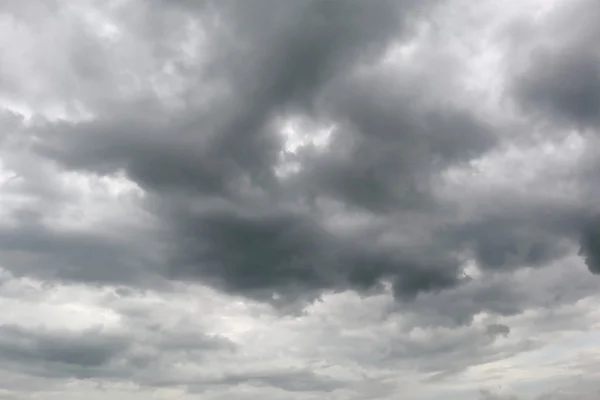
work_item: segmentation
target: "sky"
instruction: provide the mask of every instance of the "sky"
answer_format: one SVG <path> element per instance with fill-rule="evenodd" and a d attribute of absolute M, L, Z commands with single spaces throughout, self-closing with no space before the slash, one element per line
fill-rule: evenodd
<path fill-rule="evenodd" d="M 600 103 L 600 2 L 593 0 L 0 0 L 0 398 L 10 400 L 198 399 L 333 400 L 592 400 L 600 395 Z"/>

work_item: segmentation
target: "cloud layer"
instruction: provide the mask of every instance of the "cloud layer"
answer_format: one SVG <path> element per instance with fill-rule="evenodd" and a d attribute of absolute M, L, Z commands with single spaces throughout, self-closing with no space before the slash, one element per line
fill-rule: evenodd
<path fill-rule="evenodd" d="M 0 69 L 0 301 L 0 366 L 8 378 L 0 378 L 0 395 L 27 400 L 44 391 L 51 398 L 144 398 L 151 393 L 162 398 L 323 398 L 466 398 L 557 398 L 556 383 L 567 387 L 578 374 L 598 374 L 594 329 L 600 321 L 595 310 L 600 275 L 600 54 L 598 50 L 600 10 L 594 0 L 474 2 L 459 0 L 293 1 L 83 1 L 76 3 L 60 1 L 0 2 L 0 48 L 6 59 Z"/>

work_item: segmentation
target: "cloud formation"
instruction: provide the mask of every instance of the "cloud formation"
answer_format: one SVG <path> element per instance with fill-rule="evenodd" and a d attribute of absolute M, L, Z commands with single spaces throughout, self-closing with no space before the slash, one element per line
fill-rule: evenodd
<path fill-rule="evenodd" d="M 0 48 L 5 55 L 0 76 L 0 294 L 3 300 L 0 328 L 0 369 L 13 376 L 0 381 L 1 395 L 26 400 L 45 390 L 53 396 L 180 396 L 289 398 L 395 398 L 405 385 L 408 398 L 494 398 L 493 383 L 514 384 L 517 398 L 534 398 L 552 390 L 553 374 L 570 361 L 560 356 L 574 335 L 592 343 L 598 316 L 593 306 L 600 286 L 600 162 L 599 8 L 594 0 L 544 2 L 537 0 L 477 3 L 460 0 L 293 1 L 82 1 L 75 4 L 61 1 L 0 2 Z M 528 375 L 530 386 L 518 387 L 516 372 Z M 597 349 L 576 347 L 588 361 Z M 599 371 L 591 360 L 582 368 L 592 376 Z M 18 383 L 30 377 L 37 382 L 29 388 Z M 67 381 L 75 379 L 81 387 L 68 389 Z"/>

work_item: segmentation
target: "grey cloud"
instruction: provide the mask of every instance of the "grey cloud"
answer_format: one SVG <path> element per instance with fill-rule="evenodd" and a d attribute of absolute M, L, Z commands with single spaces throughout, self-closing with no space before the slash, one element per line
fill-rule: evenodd
<path fill-rule="evenodd" d="M 514 85 L 517 99 L 529 110 L 540 111 L 549 119 L 561 122 L 566 122 L 579 128 L 597 128 L 600 108 L 600 79 L 599 56 L 596 44 L 600 38 L 598 2 L 587 0 L 579 0 L 561 5 L 554 13 L 549 25 L 543 25 L 543 29 L 534 33 L 532 48 L 528 48 L 525 54 L 527 69 L 515 77 Z M 548 37 L 554 43 L 549 46 Z M 578 21 L 577 26 L 573 26 L 574 20 Z M 535 40 L 541 38 L 537 45 Z"/>
<path fill-rule="evenodd" d="M 178 217 L 173 251 L 175 255 L 167 275 L 177 278 L 198 278 L 234 292 L 239 292 L 267 301 L 275 294 L 280 300 L 300 300 L 317 296 L 324 290 L 338 290 L 353 289 L 363 291 L 377 288 L 383 279 L 392 279 L 397 297 L 412 298 L 422 291 L 439 290 L 456 285 L 459 281 L 459 262 L 450 256 L 446 257 L 380 247 L 365 240 L 361 243 L 342 239 L 322 229 L 314 219 L 306 215 L 282 212 L 265 215 L 245 215 L 235 210 L 220 210 L 198 215 L 186 213 Z"/>
<path fill-rule="evenodd" d="M 450 334 L 434 333 L 434 339 L 428 342 L 405 340 L 393 346 L 387 361 L 408 363 L 411 367 L 430 374 L 429 381 L 446 380 L 472 366 L 488 363 L 539 348 L 542 343 L 532 340 L 522 340 L 518 342 L 509 344 L 492 346 L 497 339 L 488 335 L 484 332 L 473 331 Z"/>
<path fill-rule="evenodd" d="M 44 1 L 33 1 L 25 3 L 16 3 L 9 0 L 1 0 L 0 4 L 2 11 L 20 19 L 28 21 L 35 21 L 40 14 L 44 14 L 48 12 L 54 12 L 58 10 L 58 2 L 54 0 Z"/>
<path fill-rule="evenodd" d="M 415 326 L 445 326 L 451 328 L 472 323 L 474 316 L 483 311 L 494 315 L 508 317 L 518 315 L 525 309 L 541 309 L 550 312 L 547 316 L 550 320 L 538 321 L 536 327 L 537 331 L 553 331 L 563 326 L 579 326 L 581 322 L 572 319 L 570 315 L 559 315 L 552 311 L 598 292 L 600 281 L 589 278 L 589 271 L 582 265 L 577 265 L 575 259 L 560 259 L 542 269 L 522 269 L 520 274 L 497 272 L 470 279 L 459 286 L 437 293 L 427 293 L 416 298 L 407 309 L 405 304 L 399 304 L 397 311 L 402 312 Z M 566 280 L 570 281 L 568 289 L 563 286 Z"/>
<path fill-rule="evenodd" d="M 249 10 L 237 3 L 225 4 L 220 12 L 231 20 L 236 35 L 244 38 L 243 49 L 238 51 L 231 43 L 222 43 L 228 57 L 223 74 L 235 90 L 235 96 L 219 105 L 220 111 L 191 109 L 173 117 L 158 111 L 152 121 L 144 121 L 134 113 L 151 111 L 137 109 L 128 117 L 100 118 L 92 122 L 52 124 L 35 128 L 37 153 L 60 162 L 65 167 L 107 174 L 121 169 L 174 214 L 163 221 L 172 227 L 170 238 L 178 258 L 165 260 L 170 278 L 202 277 L 222 288 L 265 297 L 286 292 L 290 298 L 318 296 L 320 291 L 350 288 L 371 289 L 383 279 L 394 279 L 397 296 L 410 298 L 424 290 L 437 290 L 457 285 L 459 262 L 452 252 L 430 256 L 410 249 L 385 250 L 376 244 L 351 243 L 320 232 L 319 223 L 311 216 L 279 216 L 277 212 L 267 213 L 264 218 L 239 216 L 254 212 L 244 209 L 244 183 L 264 193 L 265 200 L 277 204 L 287 192 L 315 198 L 332 195 L 335 200 L 370 209 L 396 212 L 409 203 L 433 201 L 426 181 L 444 165 L 467 160 L 487 149 L 494 142 L 489 130 L 464 110 L 412 110 L 400 93 L 385 94 L 385 81 L 353 85 L 352 73 L 358 63 L 370 63 L 391 41 L 400 39 L 403 32 L 402 14 L 412 5 L 385 1 L 368 5 L 347 2 L 305 3 L 284 6 L 262 1 L 258 9 Z M 304 160 L 308 170 L 300 177 L 283 183 L 275 178 L 274 167 L 282 144 L 269 125 L 275 116 L 290 112 L 308 113 L 311 119 L 330 118 L 344 123 L 327 153 Z M 242 206 L 231 214 L 189 214 L 171 199 L 175 197 L 219 198 Z M 282 22 L 267 18 L 261 7 L 273 7 L 285 17 Z M 358 145 L 339 157 L 337 152 L 353 142 Z M 312 108 L 324 100 L 322 112 Z M 353 161 L 365 159 L 364 167 Z M 237 56 L 248 60 L 242 64 Z"/>
<path fill-rule="evenodd" d="M 23 117 L 15 113 L 5 109 L 1 109 L 0 112 L 0 122 L 2 129 L 0 132 L 0 146 L 6 137 L 7 138 L 21 127 L 23 121 Z"/>
<path fill-rule="evenodd" d="M 443 381 L 449 383 L 466 369 L 508 358 L 524 352 L 538 350 L 553 342 L 552 335 L 558 331 L 586 329 L 587 319 L 574 304 L 577 300 L 597 293 L 599 282 L 590 279 L 585 267 L 572 270 L 564 261 L 555 266 L 516 278 L 512 273 L 494 277 L 494 281 L 487 275 L 459 287 L 435 294 L 423 294 L 410 304 L 390 304 L 397 309 L 384 310 L 371 304 L 356 304 L 340 310 L 340 321 L 333 318 L 334 324 L 318 319 L 304 329 L 318 335 L 314 340 L 320 344 L 313 357 L 321 359 L 331 352 L 342 359 L 356 361 L 364 368 L 371 366 L 392 371 L 405 368 L 411 371 L 420 371 L 429 375 L 427 383 Z M 569 280 L 569 290 L 561 296 L 558 290 L 565 280 Z M 524 309 L 532 311 L 534 315 L 523 320 L 520 315 Z M 475 314 L 485 318 L 485 323 L 475 322 L 471 317 Z M 502 366 L 498 366 L 497 373 L 502 374 Z M 557 298 L 549 302 L 549 294 Z"/>
<path fill-rule="evenodd" d="M 600 77 L 599 56 L 595 54 L 589 54 L 595 51 L 591 48 L 573 52 L 571 48 L 557 54 L 541 51 L 535 57 L 532 70 L 519 82 L 520 94 L 526 103 L 533 105 L 547 112 L 551 116 L 561 116 L 571 123 L 583 127 L 596 127 L 598 122 L 598 115 L 600 108 Z"/>
<path fill-rule="evenodd" d="M 117 332 L 112 332 L 99 328 L 81 331 L 53 330 L 41 327 L 37 328 L 26 328 L 15 325 L 0 325 L 0 369 L 27 374 L 43 378 L 58 379 L 67 379 L 72 378 L 83 379 L 104 380 L 116 382 L 131 381 L 150 386 L 183 385 L 190 383 L 181 378 L 166 382 L 163 369 L 175 360 L 183 357 L 189 361 L 198 362 L 221 352 L 231 353 L 236 347 L 232 342 L 219 336 L 205 334 L 197 330 L 172 330 L 155 320 L 149 325 L 140 324 L 139 320 L 124 319 L 127 329 Z M 176 371 L 175 367 L 171 366 L 166 369 Z"/>
<path fill-rule="evenodd" d="M 209 380 L 199 383 L 194 383 L 190 382 L 188 386 L 192 393 L 203 392 L 208 388 L 216 385 L 220 386 L 241 385 L 264 386 L 279 389 L 289 393 L 301 393 L 306 392 L 325 393 L 346 387 L 346 382 L 340 381 L 305 370 L 291 371 L 284 370 L 282 371 L 268 371 L 264 373 L 233 374 L 227 375 L 215 380 Z"/>
<path fill-rule="evenodd" d="M 141 126 L 133 121 L 117 121 L 118 125 L 93 123 L 90 127 L 76 126 L 75 131 L 104 131 L 110 136 L 70 135 L 50 148 L 62 152 L 55 157 L 76 167 L 83 161 L 87 168 L 95 169 L 97 161 L 113 168 L 125 168 L 148 189 L 164 190 L 168 187 L 197 187 L 207 181 L 209 194 L 221 194 L 233 179 L 248 176 L 257 184 L 268 179 L 280 148 L 279 141 L 268 128 L 269 120 L 289 107 L 308 107 L 325 82 L 349 69 L 374 46 L 380 50 L 401 32 L 401 14 L 404 10 L 395 2 L 383 1 L 367 6 L 361 3 L 335 2 L 300 2 L 287 5 L 270 1 L 257 1 L 252 4 L 233 2 L 223 3 L 219 9 L 224 18 L 229 18 L 235 37 L 244 38 L 241 48 L 239 43 L 221 42 L 226 59 L 216 56 L 212 61 L 220 72 L 215 79 L 225 79 L 235 92 L 221 104 L 215 104 L 208 109 L 190 110 L 176 117 L 169 116 L 169 121 L 181 120 L 183 122 L 161 127 L 158 133 L 149 122 Z M 80 163 L 68 162 L 76 156 Z M 280 18 L 273 18 L 273 13 L 282 14 Z M 292 106 L 300 100 L 301 105 Z"/>
<path fill-rule="evenodd" d="M 149 283 L 152 279 L 144 269 L 152 262 L 151 251 L 145 250 L 123 237 L 108 236 L 99 232 L 76 232 L 55 228 L 41 221 L 39 213 L 23 210 L 15 216 L 18 216 L 19 227 L 0 226 L 0 249 L 4 266 L 12 271 L 17 276 L 37 276 L 51 281 L 56 280 L 79 281 L 104 284 L 111 283 L 115 284 L 136 282 L 143 285 Z"/>
<path fill-rule="evenodd" d="M 39 362 L 44 362 L 52 364 L 58 364 L 80 368 L 84 376 L 77 377 L 87 377 L 87 368 L 101 367 L 126 349 L 128 344 L 124 337 L 105 335 L 93 330 L 79 334 L 75 334 L 68 332 L 36 331 L 26 330 L 18 326 L 2 325 L 0 329 L 0 359 L 16 362 L 22 364 L 32 363 L 34 365 Z"/>
<path fill-rule="evenodd" d="M 519 340 L 520 326 L 507 321 L 528 309 L 537 310 L 536 333 L 584 325 L 579 315 L 562 307 L 598 292 L 599 282 L 588 273 L 600 274 L 600 229 L 590 210 L 593 201 L 582 195 L 599 179 L 594 161 L 560 174 L 533 171 L 541 177 L 529 188 L 514 188 L 521 177 L 486 171 L 482 176 L 507 181 L 497 185 L 449 183 L 456 168 L 468 169 L 465 180 L 481 181 L 476 161 L 529 143 L 538 118 L 544 117 L 541 143 L 568 125 L 593 131 L 600 120 L 600 75 L 597 67 L 598 9 L 595 0 L 579 0 L 563 10 L 569 16 L 541 22 L 507 62 L 528 67 L 508 75 L 510 100 L 519 104 L 526 119 L 517 138 L 509 115 L 488 116 L 485 106 L 469 104 L 471 92 L 462 85 L 473 67 L 459 60 L 448 68 L 407 49 L 409 68 L 389 67 L 380 63 L 392 45 L 418 38 L 416 46 L 455 45 L 431 17 L 443 1 L 300 1 L 254 0 L 243 1 L 135 0 L 113 6 L 85 3 L 114 22 L 119 34 L 107 39 L 83 23 L 66 24 L 68 13 L 40 12 L 43 3 L 9 4 L 23 23 L 58 32 L 56 49 L 41 45 L 31 64 L 40 63 L 47 76 L 24 76 L 14 84 L 2 70 L 0 85 L 19 100 L 30 95 L 33 108 L 57 97 L 67 110 L 81 106 L 91 115 L 88 119 L 46 120 L 39 115 L 26 125 L 10 111 L 0 115 L 0 158 L 18 177 L 0 188 L 7 198 L 27 198 L 27 203 L 11 204 L 0 223 L 0 264 L 14 277 L 34 277 L 49 288 L 66 283 L 120 287 L 117 295 L 126 298 L 141 289 L 155 290 L 158 298 L 177 288 L 207 285 L 219 292 L 245 297 L 244 308 L 259 302 L 261 311 L 304 311 L 277 326 L 290 334 L 311 316 L 308 304 L 328 294 L 349 291 L 365 296 L 390 292 L 393 299 L 376 325 L 371 314 L 365 323 L 321 316 L 297 345 L 325 363 L 342 361 L 379 372 L 405 368 L 430 377 L 427 383 L 449 382 L 468 368 L 543 346 L 543 339 Z M 257 366 L 238 343 L 208 332 L 191 312 L 167 324 L 161 309 L 109 306 L 118 316 L 120 333 L 57 331 L 9 326 L 0 326 L 0 369 L 53 379 L 85 378 L 138 384 L 152 388 L 179 386 L 197 394 L 234 386 L 269 387 L 301 396 L 349 388 L 354 378 L 336 379 L 311 368 Z M 145 192 L 132 206 L 144 216 L 124 215 L 135 227 L 97 223 L 77 232 L 48 222 L 78 200 L 61 187 L 60 173 L 74 171 L 101 177 L 122 173 Z M 311 139 L 321 127 L 333 127 L 327 145 L 307 145 L 293 153 L 285 149 L 278 123 L 288 118 L 307 121 L 297 132 Z M 538 185 L 569 187 L 569 192 L 551 196 L 535 192 Z M 253 344 L 272 337 L 258 331 L 237 333 Z M 236 365 L 235 371 L 198 371 L 198 365 Z M 299 169 L 283 177 L 278 174 L 282 159 L 297 164 Z M 379 337 L 378 326 L 398 326 L 400 319 L 410 326 Z M 1 284 L 11 300 L 30 295 Z M 577 245 L 589 271 L 569 257 Z M 453 82 L 466 93 L 454 93 L 438 82 Z M 462 271 L 473 260 L 479 268 L 472 277 Z M 476 326 L 475 317 L 486 313 L 490 319 L 483 327 Z M 368 330 L 353 335 L 344 323 Z M 563 22 L 577 14 L 578 25 Z M 129 73 L 137 83 L 127 83 Z"/>
<path fill-rule="evenodd" d="M 514 394 L 503 394 L 495 393 L 489 390 L 481 390 L 479 396 L 479 400 L 519 400 L 518 396 Z"/>
<path fill-rule="evenodd" d="M 316 355 L 326 354 L 329 348 L 343 360 L 358 361 L 363 368 L 372 367 L 392 371 L 405 370 L 424 374 L 423 379 L 428 383 L 444 381 L 451 382 L 453 378 L 467 369 L 539 348 L 544 343 L 536 339 L 509 340 L 500 334 L 491 335 L 485 327 L 481 328 L 473 325 L 450 329 L 435 325 L 427 327 L 422 320 L 406 318 L 405 323 L 392 319 L 397 329 L 380 331 L 381 326 L 376 324 L 360 329 L 353 330 L 351 334 L 339 334 L 332 325 L 322 329 L 319 337 L 322 348 Z"/>
<path fill-rule="evenodd" d="M 571 245 L 578 240 L 578 236 L 585 223 L 587 216 L 586 210 L 575 202 L 569 205 L 541 204 L 541 201 L 529 204 L 520 203 L 503 198 L 505 204 L 488 213 L 481 215 L 474 214 L 472 218 L 448 224 L 437 232 L 439 242 L 451 247 L 456 246 L 469 250 L 480 267 L 484 269 L 504 271 L 528 266 L 543 266 L 571 252 Z M 490 203 L 490 208 L 495 207 Z"/>
<path fill-rule="evenodd" d="M 457 296 L 469 281 L 460 274 L 467 257 L 473 257 L 487 275 L 533 266 L 542 267 L 567 254 L 580 229 L 583 212 L 577 198 L 565 208 L 552 208 L 556 216 L 533 211 L 547 206 L 538 202 L 524 207 L 509 198 L 467 210 L 471 215 L 454 216 L 455 208 L 436 192 L 441 173 L 451 167 L 463 166 L 503 144 L 498 129 L 475 111 L 452 101 L 452 93 L 429 92 L 410 82 L 415 77 L 390 74 L 374 66 L 391 43 L 411 38 L 419 7 L 411 2 L 293 2 L 258 1 L 203 4 L 153 2 L 146 6 L 142 24 L 125 31 L 150 48 L 152 74 L 181 55 L 181 38 L 169 35 L 167 52 L 158 35 L 142 28 L 159 21 L 164 32 L 178 32 L 184 18 L 210 19 L 217 14 L 225 23 L 207 26 L 212 42 L 208 47 L 206 65 L 194 64 L 176 72 L 190 87 L 180 109 L 166 107 L 159 98 L 145 92 L 140 100 L 101 97 L 82 96 L 96 114 L 92 121 L 39 123 L 26 131 L 25 140 L 32 151 L 66 169 L 106 175 L 122 171 L 146 191 L 147 199 L 139 204 L 160 222 L 162 232 L 143 235 L 133 231 L 130 241 L 92 232 L 77 235 L 54 230 L 20 218 L 18 228 L 0 231 L 6 245 L 3 254 L 7 268 L 16 273 L 100 283 L 124 283 L 138 287 L 162 275 L 168 279 L 203 282 L 226 291 L 277 304 L 316 299 L 324 292 L 350 289 L 366 293 L 380 289 L 382 281 L 391 281 L 397 302 L 419 308 L 429 292 Z M 336 125 L 327 149 L 303 149 L 295 157 L 302 165 L 297 175 L 280 180 L 274 171 L 284 146 L 274 126 L 278 118 L 301 116 L 315 124 Z M 438 318 L 466 322 L 482 308 L 509 316 L 523 309 L 506 286 L 481 284 L 472 302 L 461 299 L 462 309 Z M 72 44 L 71 68 L 76 76 L 107 86 L 116 85 L 110 78 L 121 65 L 95 63 L 92 70 L 85 52 L 117 59 L 114 49 L 96 46 L 85 37 Z M 322 203 L 335 202 L 346 214 L 365 213 L 371 222 L 367 230 L 356 233 L 336 232 L 326 226 L 327 212 Z M 225 89 L 200 105 L 187 96 L 200 95 L 199 80 L 218 80 Z M 525 94 L 539 86 L 533 73 L 519 78 Z M 589 114 L 566 110 L 567 115 L 584 118 Z M 55 202 L 68 204 L 70 199 L 57 196 Z M 163 7 L 171 13 L 161 18 Z M 585 247 L 590 260 L 594 252 Z M 431 223 L 431 215 L 441 218 Z"/>
<path fill-rule="evenodd" d="M 507 325 L 501 324 L 491 324 L 486 328 L 486 332 L 490 335 L 492 336 L 501 335 L 506 336 L 510 333 L 510 329 Z"/>
<path fill-rule="evenodd" d="M 473 254 L 485 269 L 513 269 L 526 264 L 543 264 L 560 256 L 563 251 L 562 232 L 548 233 L 543 217 L 522 227 L 523 222 L 510 215 L 503 220 L 471 221 L 447 228 L 426 246 L 416 242 L 390 250 L 362 237 L 355 238 L 356 242 L 341 240 L 322 230 L 317 217 L 278 210 L 281 193 L 290 192 L 296 199 L 329 197 L 344 204 L 392 217 L 417 208 L 427 212 L 437 206 L 430 187 L 432 179 L 445 167 L 466 162 L 493 147 L 496 141 L 490 129 L 464 110 L 436 110 L 434 106 L 415 106 L 383 81 L 353 82 L 350 78 L 332 83 L 317 101 L 325 101 L 318 117 L 341 122 L 327 151 L 303 156 L 304 171 L 287 182 L 277 182 L 272 174 L 278 145 L 273 132 L 265 126 L 265 117 L 261 116 L 257 136 L 245 128 L 254 126 L 243 118 L 264 114 L 261 110 L 240 110 L 233 106 L 233 114 L 224 116 L 224 125 L 206 135 L 193 135 L 195 129 L 202 129 L 205 125 L 189 126 L 190 120 L 183 115 L 183 123 L 156 121 L 143 122 L 136 116 L 73 124 L 55 125 L 48 130 L 55 134 L 50 140 L 39 134 L 38 151 L 70 168 L 106 173 L 125 168 L 131 178 L 173 212 L 164 218 L 175 257 L 164 261 L 167 277 L 179 279 L 197 278 L 224 289 L 271 301 L 274 295 L 292 300 L 318 297 L 323 290 L 355 289 L 366 290 L 376 287 L 384 279 L 392 279 L 398 299 L 413 299 L 419 292 L 449 288 L 458 285 L 461 260 L 455 252 L 473 243 Z M 189 212 L 172 199 L 177 197 L 236 204 L 228 211 Z M 249 179 L 253 188 L 261 192 L 266 204 L 275 203 L 269 213 L 259 212 L 245 204 L 244 184 Z M 506 257 L 518 253 L 524 243 L 528 248 L 518 261 L 511 264 Z M 228 121 L 236 121 L 241 114 L 244 129 L 230 129 Z M 221 142 L 231 135 L 242 141 Z M 247 137 L 256 138 L 260 142 L 246 143 Z"/>
<path fill-rule="evenodd" d="M 590 221 L 582 233 L 580 244 L 580 253 L 585 259 L 585 261 L 590 271 L 595 274 L 600 274 L 600 220 L 596 218 Z"/>
<path fill-rule="evenodd" d="M 490 129 L 478 117 L 460 109 L 443 109 L 433 105 L 418 105 L 420 93 L 413 93 L 401 84 L 393 82 L 402 78 L 383 76 L 368 77 L 352 76 L 329 89 L 322 101 L 321 113 L 330 113 L 329 119 L 339 122 L 327 152 L 317 157 L 307 156 L 303 163 L 308 167 L 301 174 L 306 191 L 332 197 L 344 203 L 377 212 L 391 213 L 395 211 L 435 207 L 431 194 L 432 178 L 446 167 L 467 161 L 491 148 L 496 141 Z"/>

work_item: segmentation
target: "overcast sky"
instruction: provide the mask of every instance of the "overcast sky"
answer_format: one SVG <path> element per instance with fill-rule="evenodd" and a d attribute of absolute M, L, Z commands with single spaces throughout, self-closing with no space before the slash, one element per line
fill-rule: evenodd
<path fill-rule="evenodd" d="M 587 0 L 0 0 L 0 398 L 10 400 L 198 399 L 333 400 L 593 400 L 600 394 L 600 274 L 600 1 Z"/>

